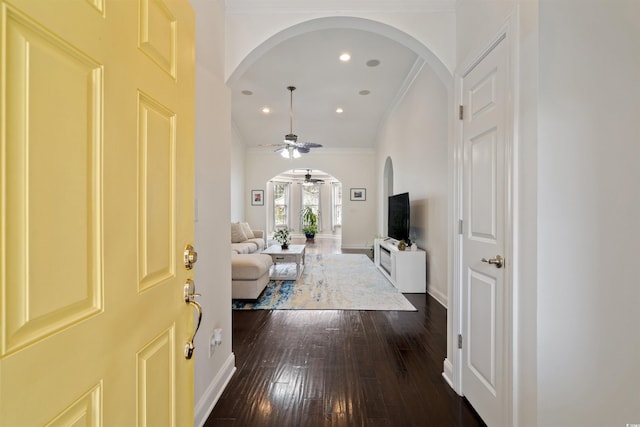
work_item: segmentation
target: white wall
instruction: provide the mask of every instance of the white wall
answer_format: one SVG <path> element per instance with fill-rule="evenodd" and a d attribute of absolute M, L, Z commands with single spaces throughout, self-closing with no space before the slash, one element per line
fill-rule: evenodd
<path fill-rule="evenodd" d="M 539 425 L 622 426 L 640 422 L 640 286 L 636 268 L 640 251 L 640 190 L 640 169 L 638 163 L 640 156 L 640 25 L 640 3 L 632 0 L 588 1 L 540 1 L 539 111 L 538 226 L 538 383 Z"/>
<path fill-rule="evenodd" d="M 391 158 L 393 165 L 393 194 L 409 192 L 411 207 L 411 233 L 416 235 L 419 247 L 427 251 L 428 292 L 446 306 L 447 302 L 448 231 L 448 183 L 447 178 L 449 92 L 429 66 L 424 66 L 407 91 L 404 97 L 390 115 L 379 136 L 377 154 L 378 210 L 379 214 L 378 233 L 383 234 L 387 214 L 383 210 L 383 171 L 387 157 Z"/>
<path fill-rule="evenodd" d="M 224 11 L 221 3 L 207 0 L 190 0 L 196 13 L 196 90 L 195 169 L 197 209 L 197 220 L 195 224 L 195 246 L 199 256 L 195 268 L 195 282 L 197 291 L 203 295 L 198 299 L 203 308 L 202 324 L 195 340 L 195 425 L 202 425 L 235 367 L 235 362 L 231 347 L 231 264 L 229 248 L 230 234 L 229 228 L 231 119 L 230 106 L 230 93 L 223 81 L 224 35 Z M 223 328 L 223 344 L 209 357 L 209 340 L 214 328 Z"/>
<path fill-rule="evenodd" d="M 245 181 L 244 177 L 245 169 L 245 154 L 246 148 L 235 126 L 232 126 L 231 143 L 231 147 L 230 170 L 231 174 L 230 179 L 230 217 L 232 222 L 244 222 L 245 216 L 245 201 L 250 197 L 248 192 L 245 191 Z"/>
<path fill-rule="evenodd" d="M 367 248 L 371 246 L 375 237 L 376 223 L 376 199 L 375 156 L 373 150 L 333 150 L 324 148 L 304 155 L 300 159 L 288 160 L 270 151 L 248 150 L 246 154 L 245 193 L 249 194 L 250 189 L 266 189 L 267 182 L 280 173 L 293 169 L 319 169 L 333 176 L 341 182 L 343 187 L 343 211 L 342 248 Z M 268 202 L 263 206 L 250 206 L 250 201 L 247 195 L 245 207 L 246 219 L 254 228 L 267 230 L 267 212 Z M 367 188 L 367 194 L 366 201 L 349 201 L 349 188 Z"/>

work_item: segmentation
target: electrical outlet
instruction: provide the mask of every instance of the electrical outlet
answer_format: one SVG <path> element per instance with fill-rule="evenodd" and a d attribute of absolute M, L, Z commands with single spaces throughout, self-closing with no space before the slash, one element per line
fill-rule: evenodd
<path fill-rule="evenodd" d="M 222 329 L 218 328 L 217 328 L 212 331 L 212 332 L 209 343 L 210 343 L 209 348 L 209 358 L 212 357 L 216 347 L 221 345 L 222 341 Z"/>
<path fill-rule="evenodd" d="M 215 351 L 216 344 L 215 346 L 215 332 L 212 332 L 210 337 L 209 344 L 209 357 L 210 359 Z"/>

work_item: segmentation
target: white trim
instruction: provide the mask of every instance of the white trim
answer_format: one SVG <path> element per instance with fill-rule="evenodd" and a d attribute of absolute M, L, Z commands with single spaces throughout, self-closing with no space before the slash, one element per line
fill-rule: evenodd
<path fill-rule="evenodd" d="M 229 382 L 236 370 L 235 363 L 235 357 L 234 353 L 231 353 L 213 380 L 203 394 L 200 400 L 195 406 L 194 425 L 199 427 L 203 426 Z"/>
<path fill-rule="evenodd" d="M 443 306 L 443 308 L 447 309 L 447 297 L 442 292 L 435 290 L 433 290 L 429 287 L 427 287 L 427 293 L 436 300 L 439 304 Z"/>
<path fill-rule="evenodd" d="M 513 372 L 514 366 L 516 336 L 514 309 L 515 283 L 514 222 L 514 200 L 516 196 L 515 177 L 515 146 L 517 142 L 517 91 L 518 25 L 518 6 L 508 17 L 500 30 L 483 49 L 470 56 L 459 66 L 454 74 L 454 106 L 456 110 L 463 100 L 462 79 L 492 50 L 501 42 L 505 42 L 507 62 L 506 81 L 507 98 L 505 128 L 505 236 L 504 247 L 507 263 L 504 279 L 505 320 L 504 325 L 504 393 L 502 405 L 502 424 L 517 427 L 515 385 Z M 448 342 L 452 347 L 452 359 L 445 359 L 443 377 L 459 395 L 465 395 L 462 386 L 462 351 L 455 345 L 458 335 L 462 333 L 462 313 L 463 306 L 461 284 L 462 273 L 461 256 L 462 246 L 456 220 L 450 230 L 453 243 L 452 288 L 451 303 L 453 312 L 451 318 L 452 324 L 449 330 Z M 462 188 L 463 158 L 463 144 L 462 121 L 455 120 L 454 131 L 453 172 L 453 219 L 462 218 L 463 199 Z"/>
<path fill-rule="evenodd" d="M 452 389 L 453 387 L 454 389 L 452 377 L 453 379 L 453 366 L 451 362 L 447 359 L 445 359 L 443 365 L 443 371 L 442 375 L 445 380 L 449 385 Z"/>
<path fill-rule="evenodd" d="M 370 246 L 354 244 L 352 245 L 343 245 L 342 244 L 341 249 L 345 249 L 364 250 L 371 250 L 371 248 Z"/>

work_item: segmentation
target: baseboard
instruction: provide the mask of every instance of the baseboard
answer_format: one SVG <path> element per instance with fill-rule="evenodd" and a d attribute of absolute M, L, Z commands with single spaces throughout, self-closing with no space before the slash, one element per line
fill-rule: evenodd
<path fill-rule="evenodd" d="M 200 400 L 195 406 L 194 425 L 200 427 L 202 427 L 207 420 L 219 398 L 236 370 L 235 363 L 235 357 L 234 353 L 231 353 L 216 376 L 208 387 Z"/>
<path fill-rule="evenodd" d="M 339 235 L 327 234 L 316 234 L 314 238 L 314 239 L 325 240 L 341 240 L 341 236 Z M 294 238 L 300 239 L 302 238 L 306 239 L 306 237 L 304 233 L 292 233 L 291 237 Z"/>
<path fill-rule="evenodd" d="M 431 296 L 446 309 L 448 309 L 447 304 L 447 299 L 446 295 L 445 295 L 440 292 L 432 290 L 428 287 L 427 288 L 427 293 Z"/>
<path fill-rule="evenodd" d="M 364 250 L 370 250 L 372 249 L 371 246 L 353 245 L 343 245 L 342 244 L 341 249 L 345 249 Z"/>
<path fill-rule="evenodd" d="M 443 371 L 442 375 L 445 380 L 451 388 L 455 390 L 455 388 L 453 385 L 453 367 L 451 363 L 448 359 L 445 359 L 443 365 Z"/>

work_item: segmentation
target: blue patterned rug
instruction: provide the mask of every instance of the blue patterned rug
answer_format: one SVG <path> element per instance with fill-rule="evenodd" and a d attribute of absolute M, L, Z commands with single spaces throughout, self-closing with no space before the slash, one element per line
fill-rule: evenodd
<path fill-rule="evenodd" d="M 298 281 L 270 281 L 266 288 L 257 300 L 232 300 L 233 310 L 313 309 L 334 310 L 372 310 L 417 311 L 415 307 L 379 272 L 371 260 L 365 254 L 307 254 L 305 259 L 306 265 L 302 275 Z"/>

